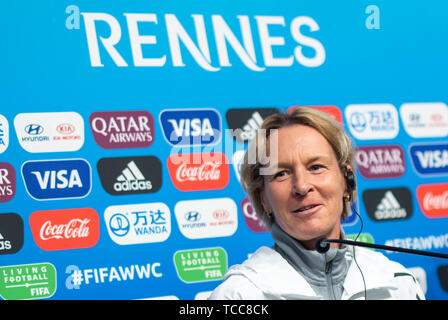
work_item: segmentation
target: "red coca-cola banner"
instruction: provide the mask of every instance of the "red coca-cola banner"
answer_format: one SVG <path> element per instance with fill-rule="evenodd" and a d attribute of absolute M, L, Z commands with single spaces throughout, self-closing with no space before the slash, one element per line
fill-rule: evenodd
<path fill-rule="evenodd" d="M 172 155 L 168 158 L 167 163 L 168 168 L 171 179 L 175 187 L 182 191 L 189 191 L 212 190 L 222 189 L 226 187 L 229 181 L 229 167 L 227 157 L 221 153 L 199 153 L 195 154 Z"/>
<path fill-rule="evenodd" d="M 91 208 L 79 208 L 75 209 L 64 209 L 44 211 L 37 211 L 32 213 L 29 220 L 34 240 L 41 249 L 48 251 L 83 248 L 88 248 L 93 246 L 99 241 L 99 217 L 96 211 Z"/>
<path fill-rule="evenodd" d="M 441 218 L 448 217 L 448 183 L 443 183 L 439 184 L 429 184 L 421 185 L 417 187 L 417 195 L 419 204 L 422 211 L 426 217 L 431 218 Z"/>

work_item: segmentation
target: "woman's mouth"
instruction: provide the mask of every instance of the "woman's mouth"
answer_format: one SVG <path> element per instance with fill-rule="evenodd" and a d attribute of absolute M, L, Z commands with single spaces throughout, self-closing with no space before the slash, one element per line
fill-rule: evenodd
<path fill-rule="evenodd" d="M 321 206 L 318 204 L 313 204 L 309 205 L 303 206 L 293 211 L 294 213 L 299 214 L 307 214 L 315 212 Z"/>

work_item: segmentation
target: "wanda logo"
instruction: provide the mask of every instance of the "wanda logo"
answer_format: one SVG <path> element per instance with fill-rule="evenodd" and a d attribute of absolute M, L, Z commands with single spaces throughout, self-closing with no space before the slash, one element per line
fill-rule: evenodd
<path fill-rule="evenodd" d="M 99 241 L 99 217 L 95 210 L 91 208 L 80 208 L 78 209 L 67 209 L 44 211 L 37 211 L 32 213 L 30 217 L 30 224 L 34 240 L 41 249 L 48 251 L 83 248 L 88 248 L 93 246 Z"/>
<path fill-rule="evenodd" d="M 421 185 L 417 187 L 417 194 L 418 200 L 421 210 L 426 217 L 431 218 L 443 218 L 448 216 L 448 183 L 443 183 L 439 184 L 431 184 Z"/>
<path fill-rule="evenodd" d="M 221 153 L 198 153 L 196 154 L 192 154 L 172 155 L 168 158 L 167 163 L 168 168 L 171 179 L 176 188 L 182 191 L 189 191 L 212 190 L 222 189 L 226 187 L 229 181 L 229 167 L 227 157 Z"/>

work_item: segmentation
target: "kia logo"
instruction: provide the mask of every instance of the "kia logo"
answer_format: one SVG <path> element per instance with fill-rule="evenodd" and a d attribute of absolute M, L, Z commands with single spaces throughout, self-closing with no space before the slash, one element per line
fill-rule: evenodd
<path fill-rule="evenodd" d="M 30 124 L 25 127 L 25 132 L 30 135 L 38 135 L 42 133 L 43 133 L 44 130 L 42 126 L 37 124 Z"/>
<path fill-rule="evenodd" d="M 223 220 L 228 218 L 229 217 L 229 213 L 226 210 L 222 209 L 218 209 L 213 212 L 213 217 L 218 220 Z"/>
<path fill-rule="evenodd" d="M 75 132 L 75 126 L 71 124 L 67 123 L 62 123 L 64 124 L 59 124 L 56 129 L 59 133 L 66 135 L 71 134 Z"/>

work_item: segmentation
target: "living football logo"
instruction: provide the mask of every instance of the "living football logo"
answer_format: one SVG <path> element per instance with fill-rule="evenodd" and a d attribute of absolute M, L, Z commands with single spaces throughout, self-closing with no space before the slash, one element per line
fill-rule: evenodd
<path fill-rule="evenodd" d="M 158 158 L 151 156 L 138 156 L 134 157 L 103 158 L 98 161 L 97 166 L 98 171 L 102 185 L 105 191 L 112 195 L 123 195 L 149 193 L 157 192 L 160 188 L 162 183 L 162 165 Z"/>
<path fill-rule="evenodd" d="M 50 160 L 28 161 L 22 165 L 22 174 L 26 189 L 30 196 L 37 200 L 63 199 L 76 198 L 82 198 L 88 195 L 91 189 L 91 169 L 89 163 L 83 159 L 66 159 L 62 160 Z"/>
<path fill-rule="evenodd" d="M 371 219 L 378 222 L 382 221 L 397 220 L 401 220 L 410 218 L 413 212 L 412 195 L 410 190 L 404 186 L 399 188 L 373 189 L 365 190 L 363 193 L 363 200 L 368 214 Z"/>

